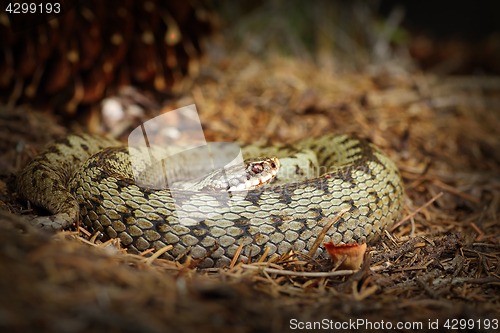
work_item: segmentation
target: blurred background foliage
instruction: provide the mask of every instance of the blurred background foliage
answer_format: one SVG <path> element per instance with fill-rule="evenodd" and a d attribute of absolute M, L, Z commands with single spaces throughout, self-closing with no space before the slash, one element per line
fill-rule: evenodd
<path fill-rule="evenodd" d="M 38 108 L 71 116 L 83 109 L 95 107 L 103 98 L 118 94 L 122 87 L 132 86 L 153 93 L 158 100 L 180 95 L 189 88 L 201 69 L 199 60 L 207 56 L 216 63 L 243 51 L 262 59 L 271 59 L 275 54 L 315 64 L 329 74 L 349 73 L 374 74 L 385 71 L 390 73 L 424 71 L 440 75 L 500 75 L 500 0 L 465 1 L 353 0 L 318 0 L 312 1 L 290 0 L 245 0 L 241 1 L 211 0 L 170 1 L 160 0 L 126 0 L 119 2 L 92 0 L 74 1 L 70 11 L 58 18 L 26 29 L 16 30 L 11 22 L 30 23 L 22 17 L 0 12 L 0 103 L 12 106 L 29 103 Z"/>
<path fill-rule="evenodd" d="M 333 58 L 345 70 L 364 70 L 368 64 L 378 64 L 397 59 L 413 59 L 422 69 L 435 71 L 441 74 L 500 74 L 500 21 L 498 17 L 500 2 L 495 0 L 465 1 L 413 1 L 409 0 L 341 1 L 316 0 L 312 2 L 275 0 L 261 1 L 214 1 L 214 6 L 220 17 L 225 37 L 232 39 L 236 46 L 245 48 L 256 55 L 267 56 L 276 52 L 287 55 L 316 61 L 325 66 Z"/>

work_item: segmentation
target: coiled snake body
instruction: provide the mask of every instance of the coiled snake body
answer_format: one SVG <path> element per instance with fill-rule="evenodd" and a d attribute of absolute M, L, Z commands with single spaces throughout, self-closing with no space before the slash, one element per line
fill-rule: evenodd
<path fill-rule="evenodd" d="M 380 231 L 392 224 L 401 214 L 403 202 L 403 187 L 400 175 L 393 161 L 367 140 L 347 135 L 329 135 L 303 140 L 292 145 L 260 146 L 242 147 L 243 156 L 258 155 L 275 156 L 279 158 L 302 151 L 315 152 L 318 163 L 326 172 L 312 178 L 275 186 L 271 184 L 259 190 L 251 190 L 236 198 L 221 192 L 180 191 L 180 196 L 172 197 L 170 190 L 154 190 L 142 188 L 136 185 L 131 174 L 129 155 L 121 142 L 89 135 L 71 135 L 51 145 L 28 165 L 18 177 L 18 192 L 21 197 L 47 209 L 54 215 L 36 218 L 33 223 L 42 227 L 56 229 L 65 228 L 80 218 L 89 229 L 102 231 L 107 237 L 120 239 L 122 244 L 134 252 L 143 251 L 151 247 L 160 248 L 172 243 L 173 249 L 166 255 L 174 257 L 187 251 L 195 258 L 201 258 L 217 243 L 220 247 L 203 261 L 202 266 L 221 266 L 229 263 L 239 246 L 243 244 L 242 258 L 261 255 L 266 247 L 270 247 L 270 253 L 282 254 L 291 249 L 307 252 L 326 224 L 341 210 L 349 209 L 328 231 L 323 241 L 344 244 L 362 243 L 368 241 Z M 300 167 L 296 166 L 296 173 L 301 174 Z"/>

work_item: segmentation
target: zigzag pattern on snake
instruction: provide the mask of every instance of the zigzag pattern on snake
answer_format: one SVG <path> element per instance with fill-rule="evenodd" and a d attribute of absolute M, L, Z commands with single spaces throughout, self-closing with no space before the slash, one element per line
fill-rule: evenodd
<path fill-rule="evenodd" d="M 122 142 L 85 134 L 69 136 L 51 145 L 34 159 L 19 175 L 17 184 L 20 197 L 46 209 L 55 215 L 38 217 L 31 222 L 45 228 L 54 229 L 66 228 L 80 218 L 89 229 L 102 231 L 107 238 L 117 238 L 132 252 L 140 252 L 152 247 L 158 249 L 172 243 L 173 249 L 164 255 L 171 258 L 188 251 L 193 258 L 201 258 L 217 243 L 220 247 L 203 261 L 200 267 L 221 266 L 229 264 L 240 244 L 244 245 L 241 258 L 245 261 L 248 256 L 261 256 L 267 246 L 271 248 L 269 254 L 282 254 L 291 249 L 307 253 L 326 224 L 341 210 L 349 209 L 328 231 L 323 242 L 333 241 L 334 245 L 361 243 L 371 240 L 382 230 L 390 226 L 401 215 L 403 203 L 403 186 L 401 177 L 393 161 L 367 140 L 348 135 L 329 135 L 303 140 L 291 145 L 279 144 L 274 146 L 250 145 L 242 148 L 244 158 L 266 155 L 281 158 L 302 151 L 313 151 L 319 164 L 326 172 L 313 178 L 280 185 L 270 184 L 262 189 L 249 191 L 228 203 L 228 193 L 212 192 L 181 191 L 173 198 L 169 189 L 155 190 L 141 188 L 135 184 L 130 165 L 130 157 Z M 319 255 L 325 250 L 320 247 L 315 255 Z"/>

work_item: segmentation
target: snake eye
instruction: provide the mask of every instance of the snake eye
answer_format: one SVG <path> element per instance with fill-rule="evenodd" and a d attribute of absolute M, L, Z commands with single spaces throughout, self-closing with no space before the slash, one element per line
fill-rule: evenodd
<path fill-rule="evenodd" d="M 263 166 L 260 164 L 256 164 L 252 166 L 252 171 L 256 174 L 258 174 L 262 172 L 263 170 Z"/>

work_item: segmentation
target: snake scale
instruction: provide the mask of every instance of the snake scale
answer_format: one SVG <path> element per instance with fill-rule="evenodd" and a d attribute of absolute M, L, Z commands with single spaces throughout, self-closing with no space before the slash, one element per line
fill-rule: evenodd
<path fill-rule="evenodd" d="M 106 238 L 119 238 L 122 244 L 132 252 L 140 252 L 152 247 L 158 249 L 170 244 L 174 247 L 164 255 L 173 258 L 187 252 L 194 258 L 201 258 L 217 243 L 220 247 L 202 262 L 201 267 L 228 265 L 242 243 L 243 247 L 240 258 L 260 256 L 266 247 L 270 248 L 269 254 L 282 254 L 291 249 L 307 253 L 326 224 L 341 210 L 349 209 L 328 231 L 322 242 L 332 241 L 335 245 L 367 242 L 382 230 L 390 226 L 401 215 L 403 203 L 403 186 L 401 177 L 393 161 L 367 140 L 349 135 L 327 135 L 303 140 L 293 144 L 278 144 L 274 146 L 252 145 L 242 147 L 243 157 L 274 156 L 280 159 L 299 151 L 313 151 L 316 155 L 318 164 L 326 171 L 312 178 L 279 185 L 270 184 L 262 189 L 248 191 L 228 205 L 228 193 L 180 190 L 184 200 L 172 196 L 169 189 L 157 190 L 145 189 L 136 185 L 131 174 L 129 153 L 120 141 L 84 134 L 69 136 L 52 144 L 32 160 L 17 178 L 17 189 L 20 197 L 46 209 L 54 215 L 37 217 L 32 223 L 48 229 L 64 229 L 80 218 L 88 229 L 102 231 Z M 319 255 L 325 250 L 320 247 L 315 254 Z M 297 165 L 296 174 L 302 173 Z"/>

